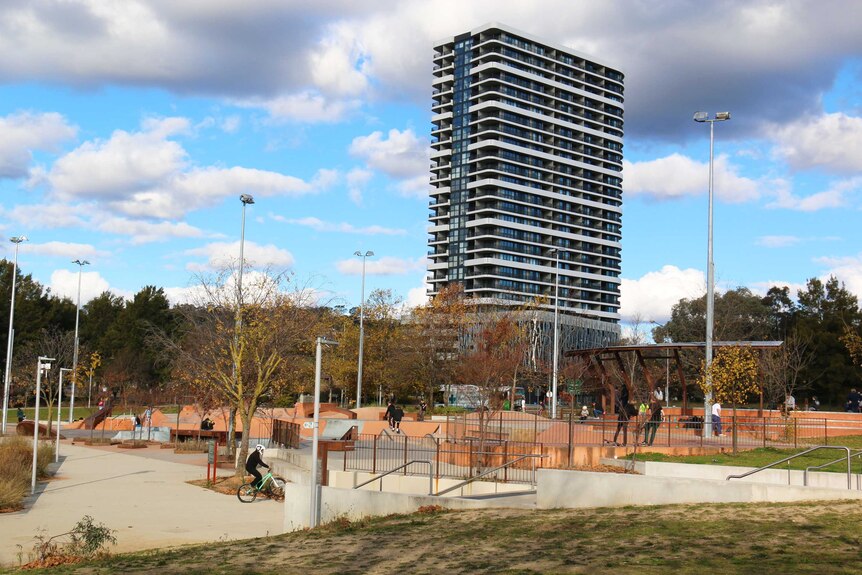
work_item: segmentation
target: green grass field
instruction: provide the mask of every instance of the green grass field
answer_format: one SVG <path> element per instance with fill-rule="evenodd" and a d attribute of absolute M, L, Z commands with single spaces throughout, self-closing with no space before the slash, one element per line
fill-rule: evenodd
<path fill-rule="evenodd" d="M 760 467 L 803 451 L 808 447 L 802 447 L 794 449 L 782 449 L 767 447 L 744 451 L 739 451 L 736 455 L 728 453 L 692 456 L 673 456 L 656 453 L 638 453 L 637 460 L 714 465 L 724 465 L 750 467 Z M 817 451 L 797 458 L 779 467 L 783 469 L 803 470 L 807 467 L 819 465 L 841 458 L 843 454 L 840 450 L 829 449 Z M 862 436 L 829 437 L 829 446 L 845 446 L 850 448 L 851 452 L 862 450 Z M 852 472 L 862 472 L 862 456 L 851 459 Z M 842 472 L 846 471 L 846 463 L 837 463 L 821 470 L 825 471 Z"/>

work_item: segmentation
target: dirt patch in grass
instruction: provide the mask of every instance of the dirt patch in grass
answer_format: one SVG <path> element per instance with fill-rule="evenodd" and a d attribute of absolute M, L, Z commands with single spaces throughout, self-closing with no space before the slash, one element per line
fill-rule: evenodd
<path fill-rule="evenodd" d="M 858 501 L 769 504 L 682 505 L 678 506 L 579 510 L 478 510 L 393 516 L 354 522 L 343 520 L 316 529 L 261 539 L 182 548 L 176 550 L 115 556 L 101 561 L 62 567 L 49 573 L 181 573 L 185 574 L 264 573 L 335 575 L 406 573 L 425 575 L 441 573 L 512 574 L 657 574 L 722 573 L 843 574 L 858 573 L 862 511 Z"/>

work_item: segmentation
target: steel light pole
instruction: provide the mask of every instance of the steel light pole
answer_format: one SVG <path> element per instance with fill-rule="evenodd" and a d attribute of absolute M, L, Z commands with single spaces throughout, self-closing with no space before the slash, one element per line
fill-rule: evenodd
<path fill-rule="evenodd" d="M 5 371 L 2 422 L 2 433 L 5 434 L 7 426 L 7 414 L 10 391 L 11 379 L 11 368 L 14 333 L 13 326 L 17 273 L 17 267 L 18 251 L 20 243 L 28 240 L 25 236 L 19 236 L 15 237 L 11 237 L 10 241 L 15 244 L 15 253 L 13 267 L 9 325 Z"/>
<path fill-rule="evenodd" d="M 35 494 L 36 483 L 37 465 L 38 434 L 39 432 L 39 415 L 42 372 L 50 369 L 51 363 L 55 359 L 42 356 L 39 356 L 37 362 L 37 374 L 36 397 L 34 419 L 33 453 L 32 462 L 31 489 L 31 494 Z"/>
<path fill-rule="evenodd" d="M 63 377 L 64 372 L 72 371 L 72 369 L 66 368 L 60 368 L 59 373 L 58 409 L 57 418 L 57 424 L 55 448 L 55 462 L 59 462 L 60 444 L 61 407 L 62 405 Z"/>
<path fill-rule="evenodd" d="M 713 357 L 714 300 L 714 271 L 713 248 L 713 208 L 714 186 L 714 123 L 729 120 L 732 115 L 728 112 L 718 112 L 712 117 L 706 112 L 695 112 L 693 120 L 700 123 L 710 123 L 710 141 L 709 164 L 708 203 L 707 294 L 705 349 L 706 388 L 711 390 L 711 380 L 710 369 Z M 706 391 L 704 399 L 704 437 L 712 437 L 712 421 L 711 417 L 712 399 L 712 391 Z"/>
<path fill-rule="evenodd" d="M 319 336 L 316 340 L 315 373 L 314 406 L 313 415 L 313 437 L 310 494 L 309 527 L 312 528 L 317 526 L 319 522 L 320 508 L 318 480 L 318 458 L 319 436 L 319 418 L 321 377 L 322 351 L 323 345 L 338 346 L 337 342 Z"/>
<path fill-rule="evenodd" d="M 79 319 L 81 303 L 81 286 L 82 270 L 84 265 L 90 265 L 87 260 L 76 259 L 71 262 L 79 265 L 78 284 L 74 340 L 73 363 L 73 381 L 71 391 L 71 396 L 69 414 L 69 423 L 71 425 L 73 418 L 75 394 L 75 390 L 77 383 L 77 372 L 79 341 Z"/>
<path fill-rule="evenodd" d="M 239 345 L 239 340 L 242 327 L 242 282 L 244 266 L 244 236 L 245 232 L 246 206 L 255 203 L 253 196 L 246 194 L 241 194 L 239 198 L 242 204 L 241 231 L 239 265 L 237 285 L 237 296 L 238 302 L 235 321 L 235 327 L 234 340 L 235 350 Z M 228 425 L 228 437 L 230 442 L 228 448 L 228 453 L 232 453 L 235 441 L 235 412 L 232 408 Z M 234 380 L 236 384 L 239 378 L 238 367 L 236 363 L 236 356 L 234 354 Z"/>
<path fill-rule="evenodd" d="M 357 250 L 354 255 L 362 258 L 362 273 L 360 311 L 360 332 L 359 341 L 358 364 L 357 389 L 356 410 L 361 407 L 362 378 L 363 368 L 364 334 L 364 298 L 365 282 L 366 258 L 374 255 L 374 251 L 367 251 L 363 253 Z"/>
<path fill-rule="evenodd" d="M 670 383 L 669 372 L 669 351 L 665 358 L 666 360 L 666 384 L 665 395 L 666 407 L 670 407 L 669 400 L 669 381 Z M 666 324 L 661 324 L 653 320 L 650 320 L 650 323 L 659 327 L 664 327 Z"/>
<path fill-rule="evenodd" d="M 555 255 L 555 281 L 554 304 L 553 352 L 552 371 L 552 384 L 551 415 L 552 419 L 556 419 L 557 413 L 558 389 L 559 341 L 559 278 L 560 252 L 565 251 L 558 248 L 554 248 L 550 251 Z"/>

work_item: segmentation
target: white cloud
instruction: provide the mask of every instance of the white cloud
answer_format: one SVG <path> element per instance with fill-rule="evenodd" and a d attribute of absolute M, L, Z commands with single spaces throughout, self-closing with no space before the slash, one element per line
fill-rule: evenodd
<path fill-rule="evenodd" d="M 824 209 L 842 207 L 848 205 L 848 196 L 862 189 L 862 176 L 832 183 L 828 189 L 803 197 L 796 196 L 787 187 L 780 187 L 776 189 L 775 199 L 765 206 L 769 208 L 780 208 L 806 212 L 812 212 Z"/>
<path fill-rule="evenodd" d="M 334 123 L 342 121 L 357 111 L 361 106 L 361 100 L 347 100 L 331 99 L 313 91 L 303 91 L 298 93 L 279 96 L 272 98 L 252 98 L 235 101 L 236 105 L 248 108 L 264 108 L 274 120 L 309 124 L 322 123 Z"/>
<path fill-rule="evenodd" d="M 180 144 L 167 138 L 190 130 L 188 119 L 182 118 L 145 119 L 142 131 L 132 133 L 116 130 L 108 140 L 88 142 L 57 160 L 45 177 L 53 194 L 62 201 L 94 199 L 115 212 L 134 217 L 176 219 L 195 209 L 212 205 L 232 196 L 247 193 L 269 196 L 296 196 L 312 193 L 331 184 L 338 174 L 331 170 L 320 170 L 312 182 L 275 172 L 237 166 L 228 168 L 206 167 L 189 168 L 188 154 Z"/>
<path fill-rule="evenodd" d="M 79 274 L 78 270 L 57 269 L 51 275 L 49 285 L 52 293 L 60 297 L 66 297 L 77 303 Z M 110 288 L 108 281 L 103 278 L 99 272 L 92 272 L 82 271 L 80 280 L 81 290 L 81 306 L 85 304 L 105 291 L 111 291 L 118 295 L 128 296 L 128 294 Z"/>
<path fill-rule="evenodd" d="M 308 227 L 321 232 L 333 232 L 350 233 L 366 235 L 380 235 L 395 236 L 406 235 L 406 230 L 391 228 L 386 228 L 381 226 L 375 225 L 363 227 L 357 227 L 352 224 L 344 222 L 337 223 L 324 221 L 314 217 L 310 217 L 295 219 L 288 219 L 281 216 L 273 215 L 272 219 L 282 222 Z"/>
<path fill-rule="evenodd" d="M 792 246 L 797 244 L 801 241 L 800 237 L 783 235 L 784 236 L 762 236 L 757 239 L 756 243 L 761 246 L 771 248 L 779 248 Z"/>
<path fill-rule="evenodd" d="M 368 80 L 362 65 L 362 49 L 355 35 L 355 28 L 346 22 L 339 22 L 331 26 L 327 34 L 313 51 L 310 56 L 310 64 L 312 77 L 316 85 L 325 91 L 344 96 L 359 95 L 368 88 Z"/>
<path fill-rule="evenodd" d="M 838 279 L 846 284 L 847 289 L 854 293 L 857 297 L 862 298 L 862 254 L 856 256 L 838 257 L 824 257 L 814 260 L 826 267 L 826 271 L 822 274 L 821 279 L 825 282 L 830 276 L 834 276 Z"/>
<path fill-rule="evenodd" d="M 426 283 L 422 286 L 410 289 L 405 302 L 406 307 L 410 308 L 414 308 L 426 305 L 430 301 L 427 293 L 430 286 Z"/>
<path fill-rule="evenodd" d="M 426 260 L 424 257 L 411 260 L 392 257 L 382 257 L 378 259 L 370 258 L 366 259 L 366 275 L 404 275 L 412 272 L 425 270 Z M 336 267 L 340 273 L 347 275 L 362 275 L 362 259 L 357 257 L 350 259 L 336 262 Z"/>
<path fill-rule="evenodd" d="M 624 188 L 627 194 L 634 196 L 641 195 L 659 199 L 671 199 L 686 196 L 693 196 L 708 193 L 709 162 L 699 162 L 677 153 L 662 158 L 641 162 L 624 161 Z M 726 155 L 719 155 L 714 160 L 714 188 L 716 197 L 727 202 L 736 203 L 754 200 L 760 197 L 760 184 L 756 181 L 739 175 L 736 167 L 732 165 Z"/>
<path fill-rule="evenodd" d="M 680 299 L 700 297 L 705 291 L 706 280 L 702 271 L 689 268 L 684 270 L 672 265 L 665 265 L 658 271 L 648 273 L 636 280 L 623 278 L 621 284 L 620 313 L 624 320 L 629 321 L 639 317 L 641 321 L 655 321 L 662 323 L 670 317 L 672 308 Z"/>
<path fill-rule="evenodd" d="M 428 182 L 429 160 L 428 154 L 429 146 L 427 139 L 417 137 L 411 129 L 400 131 L 392 128 L 385 139 L 382 132 L 376 131 L 368 135 L 354 138 L 350 146 L 349 151 L 352 155 L 364 159 L 370 168 L 381 171 L 394 178 L 405 179 L 423 175 Z"/>
<path fill-rule="evenodd" d="M 102 218 L 94 218 L 96 227 L 101 231 L 131 237 L 131 242 L 136 245 L 159 242 L 166 242 L 176 238 L 192 238 L 201 237 L 205 234 L 199 229 L 184 222 L 153 222 L 106 215 Z"/>
<path fill-rule="evenodd" d="M 27 175 L 32 160 L 32 150 L 55 151 L 61 143 L 75 137 L 77 128 L 69 124 L 60 113 L 45 113 L 17 112 L 0 118 L 0 178 L 21 178 Z"/>
<path fill-rule="evenodd" d="M 48 229 L 74 227 L 81 227 L 86 226 L 92 216 L 92 206 L 84 204 L 76 204 L 72 205 L 52 202 L 47 204 L 18 204 L 7 210 L 0 208 L 0 214 L 12 221 L 36 229 Z"/>
<path fill-rule="evenodd" d="M 68 242 L 51 241 L 39 244 L 33 243 L 22 244 L 22 252 L 45 256 L 54 256 L 77 259 L 82 258 L 87 258 L 104 257 L 107 253 L 89 244 L 74 243 Z"/>
<path fill-rule="evenodd" d="M 862 168 L 862 155 L 858 154 L 862 146 L 862 117 L 852 116 L 839 112 L 805 117 L 793 122 L 772 125 L 769 131 L 776 141 L 775 154 L 784 159 L 795 169 L 822 168 L 839 172 L 859 172 Z"/>
<path fill-rule="evenodd" d="M 368 182 L 373 178 L 373 171 L 358 168 L 354 168 L 347 173 L 346 178 L 348 189 L 348 195 L 352 202 L 358 205 L 361 204 L 363 191 Z"/>
<path fill-rule="evenodd" d="M 213 270 L 225 267 L 239 260 L 240 241 L 234 242 L 213 242 L 202 247 L 184 251 L 185 255 L 205 258 L 206 262 L 190 262 L 185 267 L 191 271 L 202 271 Z M 293 266 L 294 258 L 290 252 L 272 244 L 262 245 L 246 240 L 243 247 L 243 257 L 247 265 L 260 267 L 273 266 L 281 268 L 287 268 Z"/>
<path fill-rule="evenodd" d="M 429 196 L 430 187 L 430 176 L 427 174 L 422 174 L 401 182 L 398 185 L 398 189 L 402 196 L 427 200 Z"/>
<path fill-rule="evenodd" d="M 219 126 L 222 131 L 229 134 L 233 134 L 237 132 L 241 126 L 242 122 L 241 118 L 237 115 L 232 115 L 222 119 L 222 120 Z"/>

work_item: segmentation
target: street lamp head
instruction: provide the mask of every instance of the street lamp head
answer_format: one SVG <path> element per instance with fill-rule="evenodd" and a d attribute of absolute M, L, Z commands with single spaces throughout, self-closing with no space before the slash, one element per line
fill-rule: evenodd
<path fill-rule="evenodd" d="M 708 121 L 708 113 L 706 112 L 699 111 L 694 114 L 693 120 L 697 122 L 704 122 Z"/>
<path fill-rule="evenodd" d="M 718 121 L 723 121 L 731 119 L 731 115 L 730 112 L 717 112 L 715 116 L 715 120 Z"/>
<path fill-rule="evenodd" d="M 76 259 L 71 262 L 74 263 L 80 266 L 89 265 L 90 263 L 89 261 L 85 260 Z"/>
<path fill-rule="evenodd" d="M 243 204 L 243 205 L 254 204 L 254 197 L 248 194 L 241 194 L 240 199 Z"/>
<path fill-rule="evenodd" d="M 360 257 L 370 257 L 374 256 L 374 252 L 369 250 L 370 251 L 366 251 L 364 254 L 360 251 L 358 250 L 354 252 L 354 255 Z"/>
<path fill-rule="evenodd" d="M 28 241 L 28 238 L 25 236 L 19 236 L 15 237 L 10 237 L 10 242 L 17 244 L 19 244 L 25 241 Z"/>

